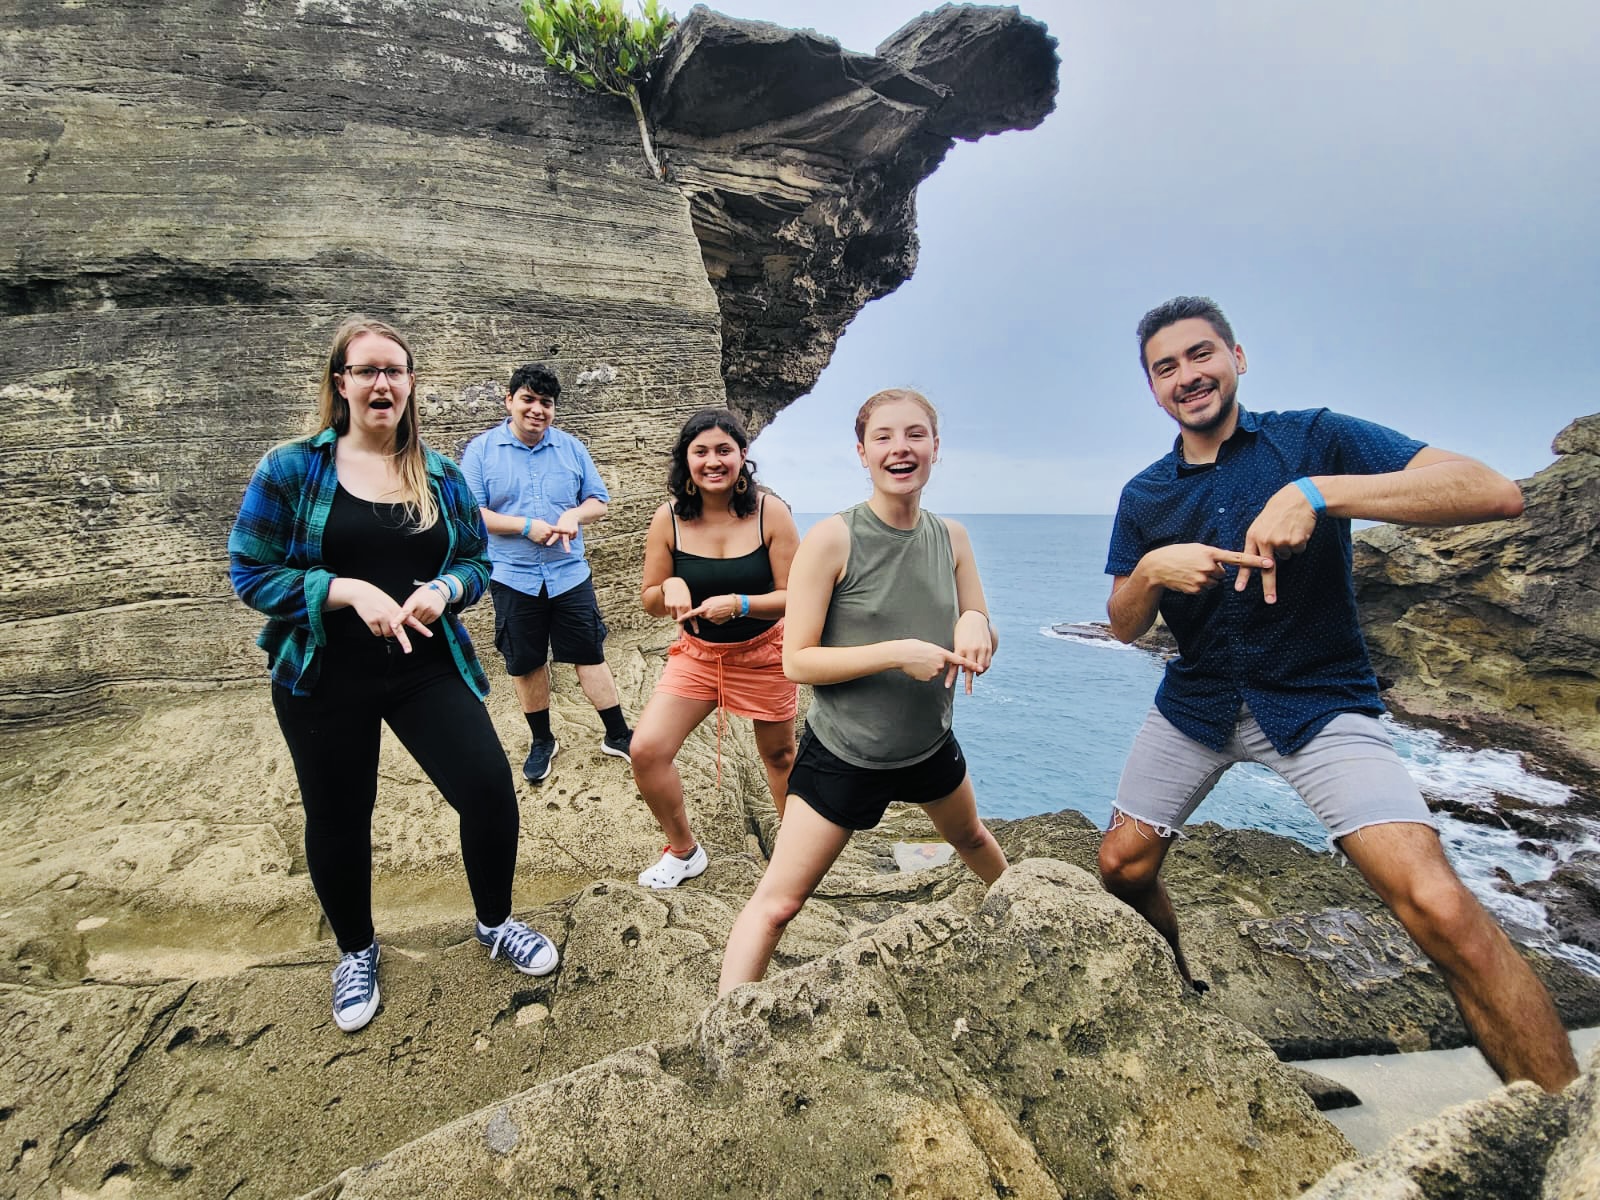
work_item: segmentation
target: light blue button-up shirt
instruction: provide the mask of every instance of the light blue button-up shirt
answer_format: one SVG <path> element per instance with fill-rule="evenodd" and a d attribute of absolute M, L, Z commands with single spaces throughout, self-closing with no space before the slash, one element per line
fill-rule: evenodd
<path fill-rule="evenodd" d="M 472 440 L 462 453 L 461 466 L 468 485 L 480 506 L 497 513 L 555 523 L 563 513 L 593 497 L 609 503 L 609 495 L 584 444 L 558 428 L 548 427 L 537 445 L 529 447 L 514 434 L 508 420 Z M 547 547 L 517 535 L 490 534 L 488 552 L 494 580 L 526 594 L 556 596 L 582 584 L 590 576 L 581 529 L 566 551 L 559 542 Z"/>

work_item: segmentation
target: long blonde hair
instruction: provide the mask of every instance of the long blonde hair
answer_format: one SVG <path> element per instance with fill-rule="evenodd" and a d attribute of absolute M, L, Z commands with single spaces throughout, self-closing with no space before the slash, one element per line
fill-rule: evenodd
<path fill-rule="evenodd" d="M 420 426 L 420 410 L 416 400 L 417 389 L 414 374 L 404 411 L 396 427 L 395 460 L 403 501 L 411 512 L 417 532 L 428 529 L 438 522 L 440 514 L 438 504 L 429 485 Z M 351 407 L 336 385 L 336 378 L 344 370 L 348 345 L 359 335 L 368 333 L 390 339 L 405 351 L 408 370 L 414 371 L 414 358 L 408 342 L 397 330 L 387 323 L 357 314 L 347 318 L 336 330 L 322 377 L 319 392 L 319 431 L 332 428 L 340 437 L 349 432 Z"/>

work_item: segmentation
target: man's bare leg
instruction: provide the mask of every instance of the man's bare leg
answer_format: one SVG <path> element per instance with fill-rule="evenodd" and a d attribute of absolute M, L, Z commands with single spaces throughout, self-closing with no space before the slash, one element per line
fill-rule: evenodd
<path fill-rule="evenodd" d="M 618 694 L 613 677 L 607 664 L 603 661 L 597 664 L 576 665 L 575 670 L 581 689 L 598 713 L 619 704 Z"/>
<path fill-rule="evenodd" d="M 1115 811 L 1113 823 L 1104 836 L 1099 851 L 1099 872 L 1106 890 L 1132 907 L 1166 940 L 1172 950 L 1179 975 L 1196 992 L 1208 991 L 1208 985 L 1193 978 L 1181 947 L 1177 920 L 1169 895 L 1159 877 L 1161 867 L 1175 835 L 1163 836 L 1148 824 Z"/>
<path fill-rule="evenodd" d="M 550 703 L 549 670 L 548 664 L 544 664 L 531 672 L 513 677 L 515 689 L 524 714 L 548 710 Z"/>
<path fill-rule="evenodd" d="M 1341 839 L 1340 847 L 1431 960 L 1440 968 L 1465 1022 L 1485 1058 L 1505 1082 L 1528 1079 L 1553 1092 L 1561 1089 L 1579 1074 L 1570 1041 L 1548 993 L 1505 934 L 1453 872 L 1433 829 L 1421 823 L 1399 822 L 1368 826 Z"/>

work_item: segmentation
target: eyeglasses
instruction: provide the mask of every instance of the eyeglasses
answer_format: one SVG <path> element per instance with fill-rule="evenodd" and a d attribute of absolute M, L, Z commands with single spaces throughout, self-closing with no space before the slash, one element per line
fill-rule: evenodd
<path fill-rule="evenodd" d="M 373 385 L 380 373 L 392 384 L 398 384 L 411 373 L 410 368 L 395 366 L 382 367 L 368 364 L 347 366 L 342 370 L 362 384 Z"/>

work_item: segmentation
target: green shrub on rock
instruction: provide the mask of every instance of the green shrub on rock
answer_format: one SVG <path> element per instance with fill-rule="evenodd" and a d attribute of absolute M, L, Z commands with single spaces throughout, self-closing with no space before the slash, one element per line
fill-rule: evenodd
<path fill-rule="evenodd" d="M 650 77 L 650 72 L 677 23 L 673 15 L 660 9 L 657 0 L 642 0 L 640 17 L 631 17 L 624 11 L 622 0 L 522 0 L 522 8 L 529 32 L 545 55 L 547 65 L 560 70 L 589 90 L 628 98 L 637 122 L 645 155 L 653 174 L 659 179 L 665 175 L 656 157 L 638 90 Z"/>

